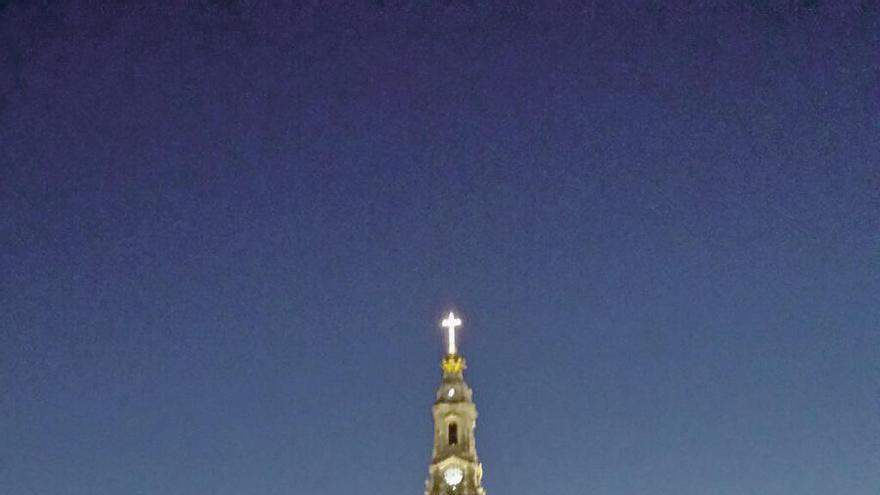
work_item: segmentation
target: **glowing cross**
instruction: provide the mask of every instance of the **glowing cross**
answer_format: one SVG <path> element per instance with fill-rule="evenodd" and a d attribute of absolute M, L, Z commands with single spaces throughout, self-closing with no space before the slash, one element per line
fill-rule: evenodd
<path fill-rule="evenodd" d="M 455 331 L 456 327 L 461 326 L 462 323 L 460 319 L 456 317 L 451 310 L 449 314 L 441 323 L 441 326 L 448 329 L 448 354 L 453 355 L 457 353 L 455 338 Z"/>

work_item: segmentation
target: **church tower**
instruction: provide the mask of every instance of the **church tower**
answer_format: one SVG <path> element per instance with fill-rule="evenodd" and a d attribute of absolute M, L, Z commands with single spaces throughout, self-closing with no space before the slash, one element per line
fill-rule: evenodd
<path fill-rule="evenodd" d="M 432 458 L 426 483 L 425 495 L 484 495 L 486 491 L 481 487 L 482 467 L 477 456 L 474 432 L 476 424 L 477 413 L 475 405 L 472 401 L 472 391 L 463 378 L 465 359 L 457 353 L 455 337 L 456 328 L 461 325 L 461 321 L 451 312 L 441 323 L 448 331 L 448 343 L 447 352 L 441 362 L 443 374 L 433 407 L 434 435 Z"/>

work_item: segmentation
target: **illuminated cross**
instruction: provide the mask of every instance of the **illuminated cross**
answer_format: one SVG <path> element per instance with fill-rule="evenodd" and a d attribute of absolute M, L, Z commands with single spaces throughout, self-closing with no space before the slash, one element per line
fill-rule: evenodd
<path fill-rule="evenodd" d="M 449 314 L 441 323 L 441 326 L 448 329 L 448 354 L 455 355 L 457 351 L 455 339 L 455 331 L 456 327 L 461 326 L 462 323 L 460 319 L 456 317 L 451 310 Z"/>

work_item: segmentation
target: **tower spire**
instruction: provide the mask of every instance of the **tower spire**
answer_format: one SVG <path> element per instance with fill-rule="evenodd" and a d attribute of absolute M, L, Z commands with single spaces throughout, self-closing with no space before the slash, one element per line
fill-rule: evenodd
<path fill-rule="evenodd" d="M 462 325 L 462 320 L 451 311 L 441 322 L 441 327 L 447 329 L 447 351 L 442 360 L 441 364 L 443 375 L 432 410 L 435 425 L 434 432 L 434 442 L 428 477 L 425 486 L 425 495 L 486 495 L 481 483 L 483 471 L 476 452 L 475 432 L 477 413 L 475 405 L 472 400 L 472 392 L 464 379 L 465 360 L 458 352 L 456 344 L 456 329 Z"/>

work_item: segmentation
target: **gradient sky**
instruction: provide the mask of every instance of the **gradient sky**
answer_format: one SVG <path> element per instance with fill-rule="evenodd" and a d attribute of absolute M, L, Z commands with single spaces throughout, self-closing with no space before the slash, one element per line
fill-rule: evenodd
<path fill-rule="evenodd" d="M 6 495 L 422 494 L 432 440 L 430 408 L 440 377 L 442 311 L 456 308 L 465 320 L 461 345 L 479 411 L 477 442 L 489 495 L 877 495 L 880 482 L 880 5 L 871 1 L 718 1 L 687 9 L 662 1 L 603 2 L 415 1 L 291 2 L 169 2 L 0 2 L 0 493 Z"/>

